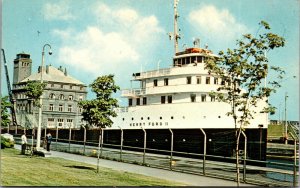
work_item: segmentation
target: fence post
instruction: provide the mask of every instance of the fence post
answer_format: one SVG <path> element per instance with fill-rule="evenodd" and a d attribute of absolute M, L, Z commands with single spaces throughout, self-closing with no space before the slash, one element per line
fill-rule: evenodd
<path fill-rule="evenodd" d="M 99 173 L 99 167 L 100 155 L 100 151 L 102 136 L 102 128 L 100 128 L 99 131 L 99 138 L 98 147 L 97 162 L 97 173 Z"/>
<path fill-rule="evenodd" d="M 56 149 L 57 151 L 58 139 L 58 124 L 56 127 Z"/>
<path fill-rule="evenodd" d="M 143 155 L 143 165 L 145 165 L 145 161 L 146 147 L 146 131 L 142 126 L 142 128 L 144 132 L 144 142 Z"/>
<path fill-rule="evenodd" d="M 122 154 L 123 140 L 123 129 L 120 127 L 119 127 L 121 131 L 121 137 L 120 150 L 120 159 L 122 162 Z"/>
<path fill-rule="evenodd" d="M 243 172 L 243 181 L 245 184 L 246 180 L 246 163 L 247 149 L 247 137 L 245 133 L 243 132 L 245 131 L 240 132 L 242 133 L 245 139 L 244 146 L 244 157 Z"/>
<path fill-rule="evenodd" d="M 103 128 L 99 128 L 101 129 L 101 136 L 102 134 L 101 139 L 101 145 L 100 143 L 101 146 L 100 151 L 100 155 L 102 158 L 103 145 L 104 133 L 104 129 Z"/>
<path fill-rule="evenodd" d="M 206 163 L 206 141 L 207 139 L 205 131 L 201 128 L 200 129 L 204 136 L 204 140 L 203 153 L 203 174 L 206 175 L 205 168 L 206 170 L 206 165 L 205 167 Z"/>
<path fill-rule="evenodd" d="M 294 142 L 294 158 L 293 173 L 293 186 L 296 187 L 297 187 L 297 170 L 296 172 L 297 164 L 297 141 L 295 137 L 294 137 L 292 133 L 291 136 L 293 138 Z"/>
<path fill-rule="evenodd" d="M 70 148 L 71 134 L 71 124 L 69 127 L 69 151 L 70 153 Z"/>
<path fill-rule="evenodd" d="M 173 141 L 174 137 L 173 132 L 170 127 L 169 130 L 171 133 L 171 146 L 170 161 L 170 168 L 172 171 L 173 159 Z"/>
<path fill-rule="evenodd" d="M 84 130 L 84 142 L 83 155 L 85 155 L 85 151 L 86 141 L 86 128 L 87 127 L 83 126 Z"/>

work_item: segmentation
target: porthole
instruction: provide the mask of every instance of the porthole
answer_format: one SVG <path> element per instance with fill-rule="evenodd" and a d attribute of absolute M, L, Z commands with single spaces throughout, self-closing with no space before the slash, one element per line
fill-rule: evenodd
<path fill-rule="evenodd" d="M 156 125 L 158 125 L 158 122 L 156 122 Z"/>
<path fill-rule="evenodd" d="M 132 126 L 131 122 L 130 125 L 131 126 Z"/>
<path fill-rule="evenodd" d="M 153 139 L 151 140 L 154 142 L 157 140 Z"/>
<path fill-rule="evenodd" d="M 143 120 L 143 117 L 141 117 L 141 120 Z"/>
<path fill-rule="evenodd" d="M 146 118 L 149 120 L 150 120 L 150 117 Z"/>
<path fill-rule="evenodd" d="M 133 123 L 133 126 L 135 126 L 135 123 Z"/>
<path fill-rule="evenodd" d="M 160 122 L 160 126 L 162 126 L 162 122 Z"/>
<path fill-rule="evenodd" d="M 165 139 L 165 142 L 168 142 L 168 139 Z"/>
<path fill-rule="evenodd" d="M 218 118 L 221 118 L 221 116 L 218 116 Z"/>
<path fill-rule="evenodd" d="M 125 119 L 126 118 L 122 118 L 123 122 Z"/>
<path fill-rule="evenodd" d="M 140 140 L 137 139 L 134 141 L 138 142 Z"/>
<path fill-rule="evenodd" d="M 171 119 L 174 119 L 173 115 L 172 117 L 171 115 Z"/>
<path fill-rule="evenodd" d="M 162 120 L 162 117 L 160 117 L 160 120 Z"/>
<path fill-rule="evenodd" d="M 134 120 L 133 116 L 132 119 L 133 120 Z"/>
<path fill-rule="evenodd" d="M 150 127 L 151 123 L 151 122 L 148 123 Z"/>
<path fill-rule="evenodd" d="M 185 119 L 185 116 L 181 117 L 184 119 Z"/>
<path fill-rule="evenodd" d="M 187 140 L 183 139 L 181 140 L 184 142 Z"/>

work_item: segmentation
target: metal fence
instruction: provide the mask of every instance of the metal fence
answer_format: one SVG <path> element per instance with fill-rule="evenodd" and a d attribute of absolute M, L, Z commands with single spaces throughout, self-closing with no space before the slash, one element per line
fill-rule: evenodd
<path fill-rule="evenodd" d="M 103 137 L 105 129 L 95 131 L 84 129 L 80 130 L 65 129 L 61 130 L 57 129 L 48 130 L 47 131 L 52 133 L 53 140 L 50 148 L 57 151 L 66 152 L 94 157 L 100 156 L 100 158 L 135 164 L 164 169 L 220 178 L 232 180 L 236 181 L 236 169 L 235 158 L 207 155 L 205 150 L 206 142 L 204 142 L 204 152 L 199 154 L 193 153 L 181 152 L 173 150 L 173 137 L 172 130 L 170 130 L 171 136 L 171 146 L 170 150 L 165 150 L 148 148 L 146 140 L 148 131 L 144 130 L 144 143 L 143 147 L 134 147 L 123 144 L 122 131 L 119 144 L 108 144 L 103 142 Z M 268 186 L 297 186 L 299 174 L 297 155 L 297 141 L 294 142 L 294 157 L 288 162 L 279 162 L 251 160 L 247 158 L 247 137 L 244 135 L 245 150 L 242 151 L 239 159 L 241 176 L 241 181 L 247 183 Z M 32 130 L 27 130 L 28 143 L 35 143 L 35 137 Z M 20 143 L 20 134 L 15 134 L 16 142 Z M 42 130 L 42 134 L 46 133 L 46 130 Z"/>

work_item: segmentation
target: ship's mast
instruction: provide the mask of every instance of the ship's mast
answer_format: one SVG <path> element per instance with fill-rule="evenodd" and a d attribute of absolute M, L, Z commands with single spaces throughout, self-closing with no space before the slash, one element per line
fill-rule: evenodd
<path fill-rule="evenodd" d="M 175 55 L 178 51 L 178 40 L 180 37 L 180 36 L 178 32 L 178 28 L 177 21 L 179 16 L 177 11 L 177 7 L 179 0 L 174 0 L 174 43 Z"/>

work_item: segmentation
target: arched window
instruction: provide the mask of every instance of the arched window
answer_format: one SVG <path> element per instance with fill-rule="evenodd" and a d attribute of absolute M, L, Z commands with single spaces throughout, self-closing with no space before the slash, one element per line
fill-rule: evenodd
<path fill-rule="evenodd" d="M 51 93 L 49 96 L 49 99 L 55 99 L 55 94 Z"/>
<path fill-rule="evenodd" d="M 64 100 L 64 95 L 62 94 L 60 94 L 59 97 L 60 100 Z"/>

